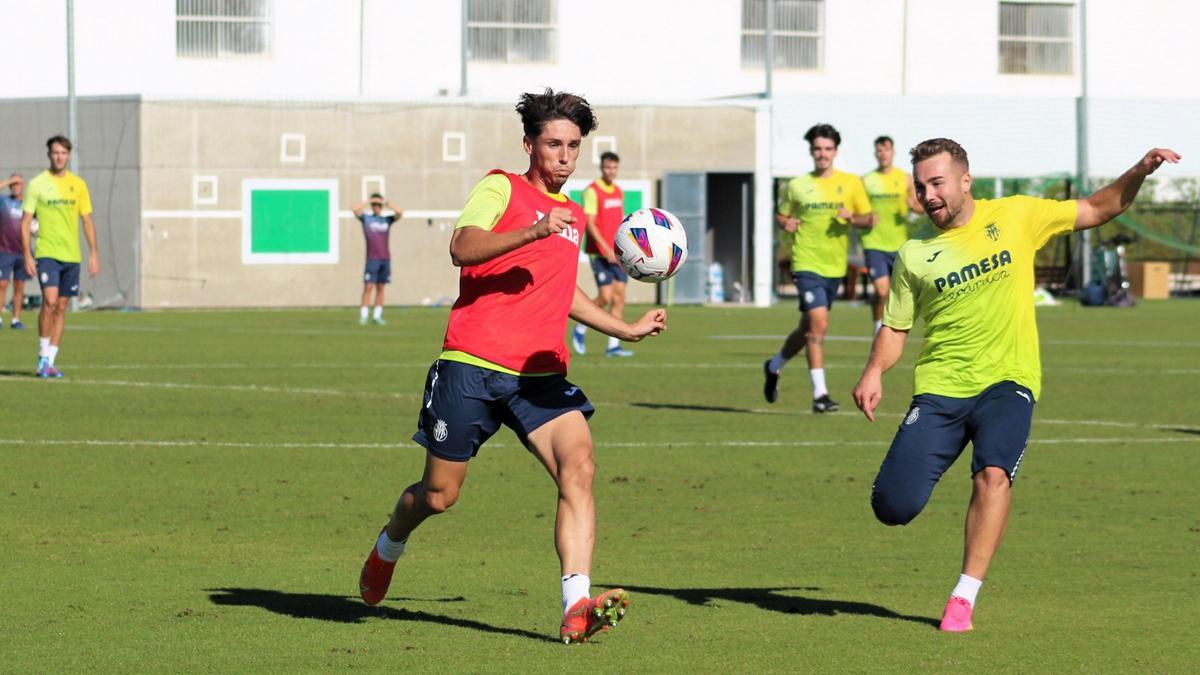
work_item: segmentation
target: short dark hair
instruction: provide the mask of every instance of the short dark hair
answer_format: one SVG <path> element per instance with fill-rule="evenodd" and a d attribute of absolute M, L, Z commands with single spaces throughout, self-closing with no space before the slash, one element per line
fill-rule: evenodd
<path fill-rule="evenodd" d="M 602 164 L 607 161 L 611 161 L 619 163 L 620 159 L 618 155 L 614 152 L 610 151 L 604 151 L 600 156 L 600 163 Z"/>
<path fill-rule="evenodd" d="M 381 194 L 376 192 L 377 193 L 372 193 L 369 198 L 370 200 L 379 199 L 381 200 L 384 199 L 382 195 Z"/>
<path fill-rule="evenodd" d="M 969 162 L 965 149 L 955 141 L 947 138 L 934 138 L 921 142 L 910 150 L 911 161 L 913 166 L 922 161 L 942 153 L 948 153 L 954 161 L 961 163 L 965 168 L 969 169 Z"/>
<path fill-rule="evenodd" d="M 841 137 L 838 131 L 832 125 L 824 123 L 819 123 L 810 128 L 806 133 L 804 138 L 811 146 L 816 138 L 826 138 L 832 140 L 836 147 L 840 146 Z"/>
<path fill-rule="evenodd" d="M 47 150 L 51 150 L 54 144 L 58 144 L 64 147 L 69 152 L 73 150 L 73 146 L 70 140 L 62 134 L 50 137 L 46 143 Z"/>
<path fill-rule="evenodd" d="M 881 135 L 874 140 L 874 145 L 879 145 L 886 144 L 894 146 L 894 140 L 889 136 L 885 135 Z"/>
<path fill-rule="evenodd" d="M 542 94 L 526 93 L 522 94 L 515 108 L 521 118 L 525 135 L 531 139 L 536 138 L 542 131 L 546 123 L 560 119 L 569 120 L 578 126 L 582 135 L 586 136 L 598 126 L 593 110 L 587 100 L 580 96 L 562 91 L 556 92 L 547 87 Z"/>

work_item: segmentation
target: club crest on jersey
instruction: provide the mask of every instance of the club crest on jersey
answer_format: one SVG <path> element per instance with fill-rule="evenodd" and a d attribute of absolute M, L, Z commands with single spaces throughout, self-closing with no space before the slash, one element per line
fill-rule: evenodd
<path fill-rule="evenodd" d="M 995 222 L 987 224 L 985 231 L 988 238 L 992 241 L 997 241 L 1000 237 L 1000 231 Z"/>
<path fill-rule="evenodd" d="M 973 263 L 963 266 L 960 270 L 952 272 L 945 276 L 935 279 L 934 284 L 938 294 L 945 290 L 970 281 L 978 277 L 992 272 L 1011 263 L 1012 259 L 1010 252 L 1006 249 L 990 257 L 982 259 L 977 263 Z"/>

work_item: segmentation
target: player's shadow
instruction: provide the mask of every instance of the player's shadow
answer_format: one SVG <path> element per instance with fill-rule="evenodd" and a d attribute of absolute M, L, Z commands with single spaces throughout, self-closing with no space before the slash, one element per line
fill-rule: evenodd
<path fill-rule="evenodd" d="M 1166 432 L 1171 432 L 1194 435 L 1200 435 L 1200 429 L 1195 428 L 1183 427 L 1171 427 L 1162 429 Z"/>
<path fill-rule="evenodd" d="M 258 607 L 274 613 L 295 618 L 358 624 L 372 618 L 431 623 L 541 641 L 557 642 L 553 637 L 529 631 L 492 625 L 478 621 L 442 615 L 429 612 L 382 606 L 368 606 L 359 599 L 347 596 L 327 594 L 292 593 L 267 589 L 233 588 L 208 589 L 210 602 L 218 605 Z M 461 597 L 421 600 L 446 603 L 466 601 Z M 409 598 L 389 598 L 403 600 Z"/>
<path fill-rule="evenodd" d="M 718 601 L 731 601 L 755 605 L 761 609 L 788 614 L 833 616 L 840 614 L 847 614 L 907 621 L 937 627 L 940 622 L 930 617 L 904 615 L 878 605 L 854 601 L 822 599 L 783 594 L 787 591 L 815 591 L 821 589 L 813 587 L 738 588 L 663 588 L 621 585 L 629 592 L 673 597 L 693 605 L 705 606 Z"/>
<path fill-rule="evenodd" d="M 729 406 L 718 406 L 686 404 L 662 403 L 658 402 L 632 402 L 628 405 L 632 407 L 644 408 L 656 410 L 677 410 L 686 411 L 709 412 L 739 413 L 746 414 L 761 414 L 754 410 Z"/>
<path fill-rule="evenodd" d="M 0 370 L 0 377 L 29 378 L 35 378 L 38 376 L 33 371 L 27 370 Z"/>

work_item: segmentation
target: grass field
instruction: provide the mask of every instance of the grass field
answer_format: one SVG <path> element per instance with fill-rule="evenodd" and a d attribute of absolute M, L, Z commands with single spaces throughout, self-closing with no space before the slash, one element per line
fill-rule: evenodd
<path fill-rule="evenodd" d="M 848 393 L 866 357 L 867 309 L 838 306 L 827 345 L 829 382 L 844 412 L 820 417 L 809 414 L 807 375 L 800 361 L 786 371 L 779 404 L 761 401 L 761 365 L 796 319 L 795 309 L 674 309 L 668 334 L 636 347 L 634 359 L 573 358 L 571 377 L 596 404 L 599 530 L 594 584 L 630 588 L 634 601 L 628 620 L 592 644 L 568 648 L 556 642 L 560 588 L 551 535 L 555 498 L 551 480 L 505 430 L 474 461 L 459 505 L 415 534 L 385 603 L 371 609 L 357 599 L 358 569 L 401 488 L 418 477 L 424 453 L 410 441 L 425 373 L 440 344 L 446 310 L 393 309 L 386 327 L 359 327 L 355 310 L 72 314 L 60 362 L 67 379 L 50 382 L 31 378 L 37 335 L 4 329 L 0 341 L 4 413 L 0 435 L 0 670 L 16 672 L 92 671 L 580 671 L 812 671 L 1195 672 L 1200 662 L 1200 505 L 1199 304 L 1176 300 L 1121 310 L 1063 307 L 1039 310 L 1046 384 L 1017 486 L 1009 532 L 980 595 L 973 634 L 941 635 L 935 625 L 960 565 L 962 520 L 970 487 L 966 457 L 947 474 L 922 516 L 904 529 L 876 524 L 868 503 L 870 483 L 909 398 L 917 339 L 887 379 L 882 421 L 873 425 L 853 412 Z"/>

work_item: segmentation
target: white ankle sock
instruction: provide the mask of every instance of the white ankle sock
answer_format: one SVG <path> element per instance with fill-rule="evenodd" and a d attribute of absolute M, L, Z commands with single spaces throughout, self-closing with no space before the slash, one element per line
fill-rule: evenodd
<path fill-rule="evenodd" d="M 39 357 L 43 357 L 48 356 L 50 345 L 50 337 L 39 337 Z"/>
<path fill-rule="evenodd" d="M 582 324 L 577 324 L 574 329 L 576 334 L 583 337 L 586 333 L 587 327 Z"/>
<path fill-rule="evenodd" d="M 562 577 L 562 599 L 564 612 L 582 598 L 589 597 L 590 591 L 590 577 L 583 574 L 570 574 Z"/>
<path fill-rule="evenodd" d="M 393 562 L 403 555 L 406 545 L 407 539 L 399 542 L 394 542 L 389 538 L 386 529 L 380 533 L 376 546 L 376 551 L 381 559 L 388 562 Z"/>
<path fill-rule="evenodd" d="M 980 580 L 961 573 L 957 584 L 950 595 L 960 597 L 967 600 L 974 608 L 977 594 L 980 589 L 983 582 Z"/>
<path fill-rule="evenodd" d="M 610 350 L 616 349 L 620 347 L 620 342 L 617 338 L 609 336 L 608 340 L 607 349 Z"/>
<path fill-rule="evenodd" d="M 50 365 L 54 366 L 55 361 L 59 348 L 52 345 L 48 347 L 48 351 L 47 355 Z"/>
<path fill-rule="evenodd" d="M 362 306 L 360 309 L 360 319 L 364 319 L 368 318 L 369 308 L 366 306 Z"/>
<path fill-rule="evenodd" d="M 377 305 L 374 309 L 373 317 L 376 319 L 380 319 L 382 315 L 383 311 L 383 306 Z"/>
<path fill-rule="evenodd" d="M 825 373 L 823 368 L 818 368 L 814 369 L 810 369 L 810 375 L 813 387 L 813 398 L 816 399 L 828 394 L 825 378 Z"/>
<path fill-rule="evenodd" d="M 781 353 L 778 353 L 772 357 L 767 368 L 772 372 L 777 374 L 781 371 L 788 361 L 789 359 L 783 357 Z"/>

